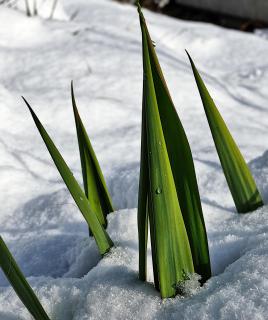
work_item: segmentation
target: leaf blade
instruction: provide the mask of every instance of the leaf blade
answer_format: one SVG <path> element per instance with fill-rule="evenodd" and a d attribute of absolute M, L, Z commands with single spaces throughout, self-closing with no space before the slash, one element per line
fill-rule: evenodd
<path fill-rule="evenodd" d="M 192 155 L 188 140 L 171 98 L 151 39 L 145 23 L 145 32 L 148 39 L 148 45 L 153 78 L 160 117 L 168 154 L 175 183 L 180 206 L 188 236 L 192 254 L 195 272 L 202 276 L 202 283 L 211 277 L 211 270 L 208 243 L 205 225 L 195 171 Z"/>
<path fill-rule="evenodd" d="M 100 223 L 96 215 L 92 210 L 89 203 L 87 198 L 61 155 L 43 126 L 38 118 L 27 101 L 23 98 L 31 114 L 37 128 L 52 158 L 61 176 L 70 192 L 80 211 L 84 217 L 92 231 L 93 235 L 95 239 L 100 252 L 102 255 L 109 251 L 113 245 L 112 241 L 107 233 Z"/>
<path fill-rule="evenodd" d="M 170 297 L 176 295 L 176 284 L 180 281 L 184 279 L 184 273 L 191 273 L 194 271 L 190 247 L 180 208 L 172 172 L 169 160 L 159 114 L 149 55 L 148 41 L 145 29 L 145 21 L 139 9 L 143 44 L 144 82 L 144 111 L 146 119 L 147 150 L 149 178 L 148 207 L 151 235 L 151 241 L 155 283 L 156 288 L 159 289 L 162 297 Z"/>
<path fill-rule="evenodd" d="M 102 172 L 98 161 L 88 136 L 78 111 L 76 102 L 74 94 L 73 83 L 72 81 L 71 86 L 71 93 L 74 116 L 76 125 L 77 137 L 79 146 L 81 165 L 82 170 L 85 193 L 91 205 L 92 209 L 97 215 L 99 220 L 106 229 L 107 226 L 107 221 L 106 217 L 109 213 L 114 211 L 111 198 Z"/>
<path fill-rule="evenodd" d="M 236 207 L 239 213 L 245 213 L 254 210 L 263 205 L 262 199 L 257 187 L 254 179 L 238 147 L 218 110 L 205 85 L 189 53 L 186 51 L 189 58 L 195 79 L 205 111 L 212 135 L 215 145 L 221 164 L 226 179 Z"/>
<path fill-rule="evenodd" d="M 0 265 L 8 280 L 17 294 L 20 299 L 31 314 L 36 320 L 51 320 L 46 313 L 38 299 L 33 290 L 27 281 L 9 250 L 1 236 L 0 237 Z"/>

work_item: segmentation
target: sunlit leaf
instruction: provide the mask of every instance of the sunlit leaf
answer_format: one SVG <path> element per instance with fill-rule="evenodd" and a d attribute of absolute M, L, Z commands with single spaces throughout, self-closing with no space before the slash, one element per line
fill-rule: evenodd
<path fill-rule="evenodd" d="M 81 163 L 84 185 L 85 193 L 88 199 L 92 209 L 96 214 L 103 227 L 107 227 L 107 221 L 106 217 L 108 213 L 114 211 L 112 204 L 111 198 L 108 191 L 102 172 L 95 154 L 86 131 L 79 114 L 78 111 L 74 95 L 73 84 L 71 84 L 71 91 L 73 108 L 77 132 Z"/>
<path fill-rule="evenodd" d="M 187 52 L 192 68 L 196 82 L 203 104 L 217 152 L 230 190 L 238 212 L 240 213 L 244 213 L 255 210 L 257 208 L 263 205 L 262 199 L 252 175 L 240 151 L 230 133 L 223 119 L 218 110 L 192 60 L 190 56 Z"/>
<path fill-rule="evenodd" d="M 203 281 L 209 278 L 211 274 L 206 232 L 204 222 L 193 162 L 191 153 L 187 139 L 169 94 L 144 18 L 138 4 L 143 44 L 143 64 L 144 76 L 142 125 L 141 167 L 140 176 L 138 217 L 140 260 L 139 266 L 140 270 L 140 279 L 144 280 L 146 276 L 147 216 L 149 218 L 155 286 L 160 290 L 162 297 L 174 296 L 176 292 L 176 283 L 184 280 L 187 273 L 197 272 L 203 277 Z"/>
<path fill-rule="evenodd" d="M 39 301 L 37 297 L 27 281 L 24 276 L 12 255 L 1 236 L 0 237 L 0 265 L 4 273 L 20 299 L 31 314 L 35 320 L 49 320 L 49 318 Z"/>
<path fill-rule="evenodd" d="M 109 251 L 113 244 L 113 243 L 109 236 L 101 224 L 96 214 L 92 209 L 88 200 L 85 194 L 82 190 L 66 163 L 46 131 L 27 101 L 23 98 L 30 111 L 37 128 L 57 168 L 73 198 L 84 217 L 87 222 L 89 227 L 92 232 L 98 246 L 100 253 L 104 254 Z"/>

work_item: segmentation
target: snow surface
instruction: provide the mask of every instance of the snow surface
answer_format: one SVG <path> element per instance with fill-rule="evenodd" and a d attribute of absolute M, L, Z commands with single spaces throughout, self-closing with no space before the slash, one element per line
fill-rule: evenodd
<path fill-rule="evenodd" d="M 250 165 L 266 204 L 268 200 L 268 54 L 268 42 L 265 33 L 248 34 L 224 29 L 208 24 L 181 21 L 144 11 L 174 101 L 190 141 L 196 168 L 209 240 L 213 277 L 201 288 L 189 288 L 188 296 L 162 301 L 151 283 L 142 283 L 137 278 L 138 260 L 136 214 L 139 168 L 142 74 L 141 39 L 137 13 L 134 7 L 105 0 L 64 0 L 53 20 L 46 20 L 39 17 L 29 18 L 19 11 L 0 6 L 0 232 L 20 265 L 48 313 L 53 320 L 116 319 L 268 319 L 268 210 L 267 205 L 253 213 L 242 215 L 237 214 L 220 166 L 201 103 L 184 49 L 187 48 L 192 55 L 233 135 Z M 117 247 L 101 262 L 94 241 L 88 238 L 87 226 L 72 200 L 51 160 L 27 110 L 20 97 L 24 94 L 46 127 L 79 181 L 82 182 L 78 150 L 70 97 L 70 82 L 73 78 L 78 106 L 104 173 L 116 207 L 119 211 L 109 215 L 109 232 Z M 0 320 L 32 319 L 1 273 L 0 278 Z M 149 277 L 152 282 L 152 269 L 150 265 Z"/>

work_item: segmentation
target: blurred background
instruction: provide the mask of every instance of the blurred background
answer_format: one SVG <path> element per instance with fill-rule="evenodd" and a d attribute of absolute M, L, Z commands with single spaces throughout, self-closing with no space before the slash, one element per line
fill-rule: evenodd
<path fill-rule="evenodd" d="M 168 15 L 182 19 L 188 20 L 209 22 L 229 28 L 239 29 L 245 31 L 252 31 L 256 28 L 267 28 L 268 24 L 268 0 L 189 0 L 143 0 L 145 1 L 140 1 L 143 6 L 155 11 L 161 12 Z M 135 0 L 117 0 L 120 2 L 135 2 Z"/>
<path fill-rule="evenodd" d="M 253 32 L 255 29 L 268 28 L 268 0 L 181 0 L 139 0 L 142 6 L 156 12 L 162 13 L 173 17 L 185 20 L 208 22 L 222 26 L 227 28 L 238 29 L 242 31 Z M 47 16 L 52 17 L 55 9 L 59 1 L 57 0 L 0 0 L 0 5 L 3 4 L 10 7 L 25 8 L 29 15 L 38 15 L 38 7 L 42 6 L 42 12 L 46 6 L 47 8 Z M 130 3 L 134 4 L 136 0 L 113 0 L 122 3 Z"/>

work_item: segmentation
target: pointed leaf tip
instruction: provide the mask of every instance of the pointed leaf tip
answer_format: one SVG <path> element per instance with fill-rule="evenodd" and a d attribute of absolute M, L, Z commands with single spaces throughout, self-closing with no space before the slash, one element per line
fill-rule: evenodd
<path fill-rule="evenodd" d="M 185 51 L 189 59 L 191 59 L 191 58 L 189 53 L 186 48 Z"/>
<path fill-rule="evenodd" d="M 75 117 L 75 118 L 80 120 L 80 118 L 77 107 L 75 97 L 73 83 L 73 81 L 71 81 L 71 95 L 73 110 Z"/>
<path fill-rule="evenodd" d="M 195 79 L 203 105 L 214 142 L 221 164 L 225 176 L 236 207 L 239 213 L 244 213 L 252 211 L 263 205 L 263 202 L 254 179 L 246 162 L 221 115 L 214 102 L 192 59 L 189 57 Z"/>
<path fill-rule="evenodd" d="M 140 17 L 140 21 L 145 22 L 145 20 L 142 12 L 142 8 L 139 1 L 136 1 L 135 4 L 137 6 L 137 10 L 138 12 Z"/>
<path fill-rule="evenodd" d="M 188 51 L 185 49 L 185 51 L 189 59 L 190 63 L 193 69 L 194 68 L 195 70 L 195 66 L 191 57 Z"/>
<path fill-rule="evenodd" d="M 71 92 L 73 96 L 73 80 L 71 80 Z"/>
<path fill-rule="evenodd" d="M 26 99 L 22 96 L 22 98 L 29 110 L 35 122 L 37 121 L 37 117 L 30 105 Z"/>
<path fill-rule="evenodd" d="M 139 8 L 141 8 L 140 2 L 141 1 L 137 0 L 135 1 L 135 5 Z"/>
<path fill-rule="evenodd" d="M 29 104 L 26 99 L 22 96 L 21 97 L 27 106 L 27 107 L 31 109 L 30 105 Z"/>
<path fill-rule="evenodd" d="M 73 84 L 73 80 L 71 80 L 71 93 L 72 99 L 74 96 L 74 91 Z"/>

